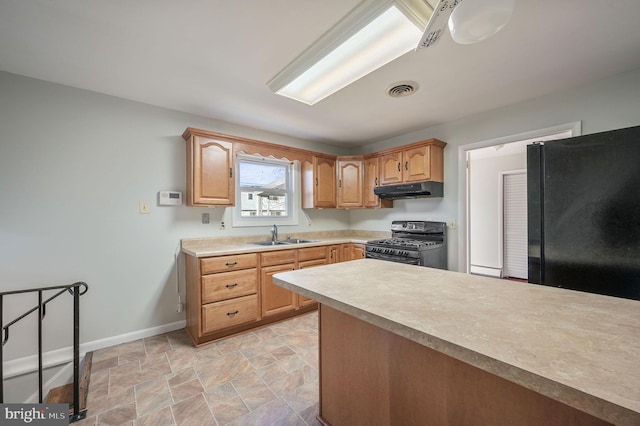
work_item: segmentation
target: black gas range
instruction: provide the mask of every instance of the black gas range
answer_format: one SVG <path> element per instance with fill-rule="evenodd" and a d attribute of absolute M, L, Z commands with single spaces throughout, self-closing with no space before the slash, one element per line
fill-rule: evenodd
<path fill-rule="evenodd" d="M 371 258 L 442 269 L 447 269 L 446 223 L 427 221 L 393 221 L 391 226 L 392 238 L 368 241 L 366 245 L 366 257 Z"/>

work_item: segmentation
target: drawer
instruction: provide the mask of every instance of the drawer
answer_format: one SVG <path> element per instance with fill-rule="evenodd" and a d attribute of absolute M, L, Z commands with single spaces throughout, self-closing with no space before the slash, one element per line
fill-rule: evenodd
<path fill-rule="evenodd" d="M 249 269 L 206 275 L 202 277 L 202 303 L 204 304 L 257 293 L 258 272 L 256 268 Z"/>
<path fill-rule="evenodd" d="M 212 273 L 251 268 L 255 268 L 257 265 L 257 253 L 252 253 L 251 254 L 247 254 L 202 258 L 200 261 L 201 274 L 203 275 Z"/>
<path fill-rule="evenodd" d="M 210 303 L 202 306 L 202 332 L 206 333 L 215 331 L 241 324 L 258 320 L 258 295 L 251 295 L 214 303 Z"/>
<path fill-rule="evenodd" d="M 261 262 L 262 266 L 267 266 L 283 264 L 290 263 L 295 263 L 296 259 L 296 250 L 278 250 L 276 251 L 266 252 L 261 254 Z"/>
<path fill-rule="evenodd" d="M 298 249 L 298 260 L 301 261 L 320 259 L 326 259 L 327 255 L 327 246 L 321 246 L 317 247 L 313 247 L 305 248 Z"/>

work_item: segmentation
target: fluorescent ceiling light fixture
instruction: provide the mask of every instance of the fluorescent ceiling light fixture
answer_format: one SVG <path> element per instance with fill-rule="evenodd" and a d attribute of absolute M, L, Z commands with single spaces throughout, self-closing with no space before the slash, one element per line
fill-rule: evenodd
<path fill-rule="evenodd" d="M 431 12 L 431 6 L 424 0 L 369 0 L 362 3 L 357 7 L 270 81 L 268 85 L 275 93 L 310 105 L 314 104 L 415 48 L 421 37 Z"/>

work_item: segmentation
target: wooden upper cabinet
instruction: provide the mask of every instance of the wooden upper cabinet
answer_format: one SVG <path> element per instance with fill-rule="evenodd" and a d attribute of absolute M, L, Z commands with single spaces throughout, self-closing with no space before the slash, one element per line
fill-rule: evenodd
<path fill-rule="evenodd" d="M 233 143 L 231 142 L 202 135 L 189 128 L 185 132 L 183 136 L 187 143 L 187 206 L 198 206 L 219 205 L 230 206 L 234 205 L 235 188 L 233 174 L 234 163 L 233 158 Z"/>
<path fill-rule="evenodd" d="M 302 208 L 336 208 L 336 161 L 334 157 L 329 157 L 313 156 L 312 163 L 306 162 L 302 166 L 302 184 L 303 188 L 302 201 Z"/>
<path fill-rule="evenodd" d="M 402 151 L 398 151 L 396 152 L 391 152 L 380 156 L 379 159 L 380 170 L 379 177 L 380 185 L 398 184 L 403 182 L 402 163 Z"/>
<path fill-rule="evenodd" d="M 380 170 L 380 185 L 386 185 L 424 181 L 432 181 L 443 182 L 444 175 L 443 170 L 443 150 L 447 144 L 434 138 L 424 141 L 409 145 L 404 146 L 397 150 L 392 150 L 381 153 L 379 158 Z"/>
<path fill-rule="evenodd" d="M 337 208 L 360 208 L 364 207 L 363 194 L 363 180 L 364 178 L 362 157 L 338 157 L 337 164 Z"/>
<path fill-rule="evenodd" d="M 380 186 L 379 181 L 379 159 L 376 155 L 375 157 L 366 158 L 363 160 L 364 174 L 364 180 L 363 197 L 364 207 L 368 208 L 387 207 L 393 207 L 393 200 L 381 200 L 378 196 L 374 194 L 374 188 Z"/>

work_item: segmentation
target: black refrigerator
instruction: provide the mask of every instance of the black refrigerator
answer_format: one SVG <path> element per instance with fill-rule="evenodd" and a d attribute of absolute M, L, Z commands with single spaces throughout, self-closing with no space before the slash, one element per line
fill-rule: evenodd
<path fill-rule="evenodd" d="M 640 126 L 541 143 L 536 143 L 527 146 L 528 239 L 528 282 L 618 297 L 640 300 Z"/>

